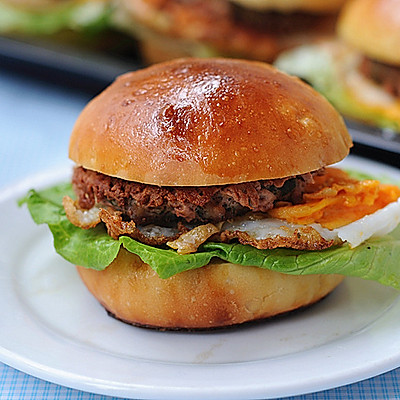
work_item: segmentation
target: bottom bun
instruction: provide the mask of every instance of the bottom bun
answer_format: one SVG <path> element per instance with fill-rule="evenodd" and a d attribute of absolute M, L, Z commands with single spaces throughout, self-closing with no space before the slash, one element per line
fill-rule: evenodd
<path fill-rule="evenodd" d="M 208 329 L 230 326 L 274 316 L 313 304 L 331 292 L 344 278 L 339 275 L 319 275 L 293 276 L 259 268 L 228 263 L 222 261 L 211 263 L 204 267 L 184 272 L 167 279 L 162 279 L 146 264 L 137 256 L 122 249 L 116 259 L 103 272 L 77 266 L 79 274 L 89 290 L 110 314 L 123 321 L 131 324 L 168 330 L 187 329 Z"/>

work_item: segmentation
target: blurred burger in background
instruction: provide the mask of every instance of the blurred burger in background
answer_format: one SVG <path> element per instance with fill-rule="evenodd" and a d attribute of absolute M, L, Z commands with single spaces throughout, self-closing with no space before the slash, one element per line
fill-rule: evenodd
<path fill-rule="evenodd" d="M 97 32 L 109 24 L 112 8 L 110 2 L 105 0 L 69 0 L 65 1 L 43 0 L 0 0 L 0 34 L 23 35 L 52 35 L 61 31 L 66 30 L 76 31 L 89 30 Z"/>
<path fill-rule="evenodd" d="M 276 61 L 276 66 L 285 71 L 298 76 L 307 81 L 328 98 L 343 115 L 369 124 L 373 126 L 400 132 L 400 2 L 396 0 L 352 0 L 343 9 L 337 24 L 338 40 L 311 45 L 302 46 L 284 53 Z"/>
<path fill-rule="evenodd" d="M 132 68 L 136 65 L 137 55 L 136 42 L 133 37 L 117 29 L 113 23 L 113 17 L 115 10 L 115 6 L 111 0 L 0 0 L 0 56 L 10 57 L 19 63 L 11 63 L 12 67 L 25 67 L 32 74 L 31 64 L 35 69 L 37 65 L 66 73 L 68 78 L 77 74 L 83 74 L 85 81 L 92 78 L 91 71 L 95 77 L 100 76 L 101 88 L 114 78 L 113 72 L 116 67 L 120 74 L 124 69 L 124 63 L 132 63 Z M 99 73 L 97 69 L 104 65 L 106 72 Z M 93 60 L 93 69 L 89 68 L 88 60 Z"/>
<path fill-rule="evenodd" d="M 222 56 L 251 59 L 271 62 L 283 50 L 319 39 L 333 34 L 337 15 L 345 0 L 184 0 L 118 0 L 117 25 L 134 35 L 140 42 L 145 62 L 152 63 L 183 56 L 207 57 L 212 56 Z"/>

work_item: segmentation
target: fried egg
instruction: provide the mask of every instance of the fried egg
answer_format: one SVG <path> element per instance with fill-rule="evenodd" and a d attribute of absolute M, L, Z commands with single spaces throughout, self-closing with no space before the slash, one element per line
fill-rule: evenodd
<path fill-rule="evenodd" d="M 335 229 L 328 229 L 323 227 L 317 223 L 306 225 L 317 231 L 324 240 L 334 240 L 335 243 L 340 243 L 347 242 L 352 248 L 356 247 L 365 241 L 372 237 L 379 237 L 389 233 L 395 229 L 400 223 L 400 198 L 397 201 L 389 204 L 385 207 L 372 214 L 367 215 L 356 221 Z M 286 221 L 274 218 L 248 218 L 224 223 L 222 230 L 246 232 L 249 236 L 258 241 L 279 236 L 282 237 L 292 235 L 299 230 L 304 229 L 305 225 L 293 224 Z"/>

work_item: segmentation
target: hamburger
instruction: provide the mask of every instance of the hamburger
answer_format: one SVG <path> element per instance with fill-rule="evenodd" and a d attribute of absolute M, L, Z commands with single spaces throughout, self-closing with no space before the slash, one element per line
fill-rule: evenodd
<path fill-rule="evenodd" d="M 40 192 L 30 191 L 25 199 L 35 222 L 48 224 L 53 235 L 55 248 L 64 258 L 76 265 L 80 276 L 89 290 L 111 315 L 130 324 L 163 329 L 208 329 L 231 326 L 270 317 L 311 305 L 327 295 L 349 274 L 400 288 L 398 232 L 388 235 L 400 221 L 400 187 L 369 179 L 360 181 L 337 168 L 328 167 L 346 157 L 352 143 L 342 119 L 329 102 L 306 84 L 263 63 L 228 59 L 178 59 L 123 75 L 87 105 L 77 120 L 70 138 L 69 156 L 75 163 L 71 182 Z"/>
<path fill-rule="evenodd" d="M 400 52 L 400 20 L 398 16 L 400 12 L 400 3 L 395 0 L 354 0 L 347 3 L 340 14 L 337 26 L 338 39 L 308 46 L 302 46 L 281 55 L 275 65 L 279 68 L 306 80 L 329 99 L 340 112 L 347 117 L 380 128 L 400 133 Z"/>
<path fill-rule="evenodd" d="M 159 62 L 178 57 L 213 57 L 218 56 L 244 58 L 271 62 L 282 50 L 328 36 L 333 36 L 337 14 L 345 0 L 279 0 L 191 0 L 187 1 L 175 0 L 118 0 L 115 20 L 117 25 L 133 35 L 138 39 L 144 60 L 149 63 Z"/>

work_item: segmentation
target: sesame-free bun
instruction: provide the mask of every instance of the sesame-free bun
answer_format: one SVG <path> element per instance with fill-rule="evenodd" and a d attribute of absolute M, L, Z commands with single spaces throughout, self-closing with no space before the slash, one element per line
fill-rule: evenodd
<path fill-rule="evenodd" d="M 71 159 L 86 168 L 128 180 L 164 186 L 195 186 L 216 185 L 285 177 L 310 172 L 339 161 L 348 154 L 351 140 L 342 119 L 332 106 L 322 96 L 298 79 L 285 74 L 264 63 L 225 59 L 179 59 L 122 75 L 102 93 L 89 103 L 79 117 L 71 135 L 69 153 Z"/>
<path fill-rule="evenodd" d="M 338 22 L 338 34 L 344 41 L 357 49 L 362 53 L 375 60 L 394 65 L 400 65 L 400 2 L 397 0 L 355 0 L 350 2 L 344 7 Z"/>
<path fill-rule="evenodd" d="M 230 0 L 234 3 L 237 3 L 246 8 L 258 10 L 270 10 L 286 12 L 304 11 L 312 13 L 326 13 L 338 11 L 347 0 L 275 0 Z"/>
<path fill-rule="evenodd" d="M 313 304 L 327 295 L 344 279 L 340 275 L 313 275 L 297 276 L 287 275 L 256 267 L 243 266 L 219 261 L 198 269 L 186 271 L 167 279 L 162 279 L 146 264 L 137 256 L 122 249 L 114 262 L 103 271 L 99 271 L 78 267 L 78 271 L 85 285 L 106 310 L 119 319 L 135 325 L 165 329 L 208 329 L 235 325 L 250 321 L 268 318 Z"/>

